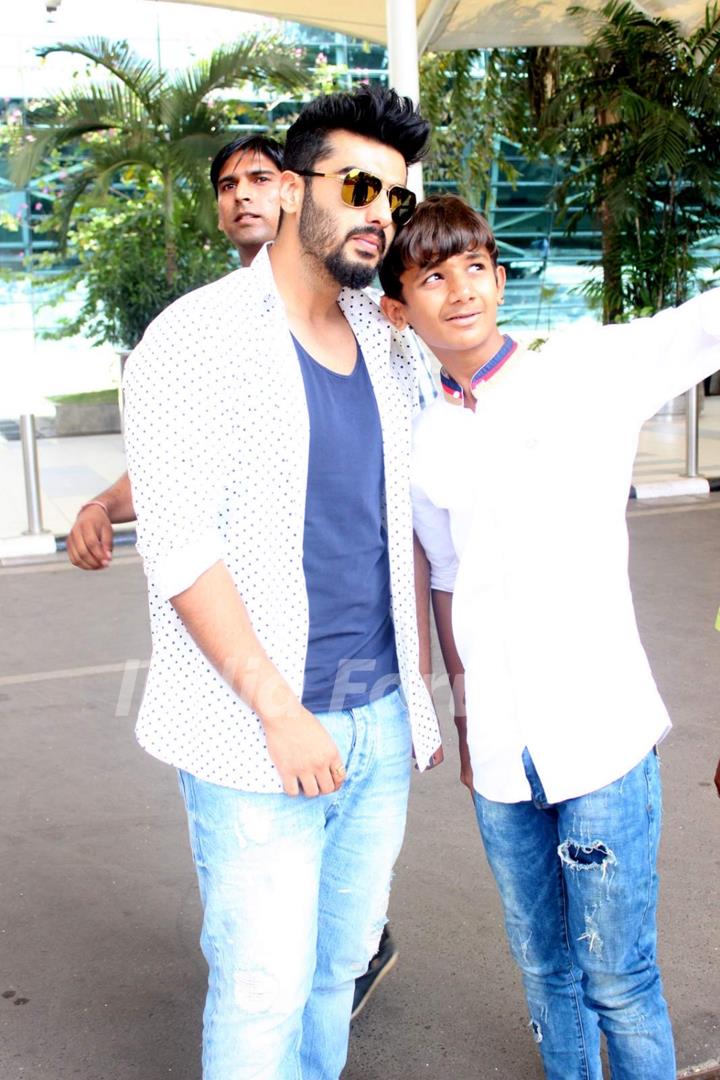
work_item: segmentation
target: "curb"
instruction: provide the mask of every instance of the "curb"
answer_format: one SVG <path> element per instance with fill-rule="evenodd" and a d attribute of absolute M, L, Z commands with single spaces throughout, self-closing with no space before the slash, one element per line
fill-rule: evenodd
<path fill-rule="evenodd" d="M 699 1065 L 687 1068 L 677 1074 L 677 1080 L 720 1080 L 720 1060 L 712 1060 Z"/>
<path fill-rule="evenodd" d="M 629 498 L 637 500 L 695 495 L 706 495 L 712 492 L 720 491 L 720 478 L 690 477 L 679 477 L 668 480 L 635 484 L 630 487 Z"/>
<path fill-rule="evenodd" d="M 67 550 L 67 535 L 55 535 L 47 530 L 40 534 L 25 534 L 15 537 L 0 538 L 0 566 L 7 566 L 27 562 L 41 561 L 49 556 L 53 556 Z M 114 536 L 114 546 L 135 545 L 137 538 L 135 528 L 115 531 Z"/>
<path fill-rule="evenodd" d="M 54 555 L 67 550 L 67 534 L 54 536 L 49 530 L 38 535 L 22 534 L 21 536 L 0 538 L 0 566 L 11 565 L 18 562 L 39 560 L 50 555 Z M 636 484 L 631 486 L 628 499 L 641 501 L 648 499 L 695 495 L 706 495 L 712 492 L 720 491 L 720 477 L 713 478 L 695 477 L 678 477 L 670 480 Z M 133 545 L 138 541 L 135 528 L 117 530 L 114 534 L 114 545 Z"/>
<path fill-rule="evenodd" d="M 0 564 L 17 560 L 34 559 L 56 553 L 56 538 L 51 532 L 45 531 L 39 534 L 24 534 L 20 536 L 0 539 Z"/>

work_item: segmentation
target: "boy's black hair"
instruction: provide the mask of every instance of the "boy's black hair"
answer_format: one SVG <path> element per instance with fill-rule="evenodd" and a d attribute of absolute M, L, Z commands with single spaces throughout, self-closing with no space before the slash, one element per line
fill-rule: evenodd
<path fill-rule="evenodd" d="M 498 248 L 490 226 L 484 217 L 457 195 L 432 195 L 419 205 L 409 222 L 398 230 L 379 269 L 379 277 L 384 292 L 390 299 L 403 300 L 401 278 L 404 272 L 412 268 L 430 269 L 451 257 L 469 251 L 485 249 L 496 268 L 498 260 Z"/>
<path fill-rule="evenodd" d="M 398 151 L 408 165 L 420 160 L 426 150 L 430 128 L 429 122 L 422 117 L 410 98 L 398 95 L 396 91 L 375 85 L 359 86 L 352 91 L 323 95 L 307 103 L 287 132 L 284 163 L 286 169 L 298 172 L 312 170 L 318 161 L 329 153 L 331 132 L 342 130 L 369 138 L 389 146 Z"/>
<path fill-rule="evenodd" d="M 218 196 L 218 184 L 222 168 L 228 159 L 236 153 L 252 153 L 261 154 L 269 159 L 278 170 L 283 170 L 283 163 L 284 151 L 282 146 L 276 139 L 260 134 L 250 134 L 237 139 L 223 146 L 214 157 L 210 167 L 210 179 L 214 189 L 216 197 Z"/>

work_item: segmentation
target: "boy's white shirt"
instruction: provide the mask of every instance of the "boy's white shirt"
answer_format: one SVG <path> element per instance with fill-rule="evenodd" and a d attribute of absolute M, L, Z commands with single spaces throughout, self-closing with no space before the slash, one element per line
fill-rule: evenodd
<path fill-rule="evenodd" d="M 671 727 L 637 631 L 628 576 L 628 541 L 625 514 L 640 426 L 664 403 L 720 367 L 720 289 L 714 289 L 673 310 L 625 325 L 573 329 L 557 335 L 537 352 L 519 350 L 492 379 L 480 386 L 475 413 L 439 398 L 415 420 L 412 474 L 414 526 L 431 562 L 431 587 L 453 592 L 453 627 L 458 650 L 465 667 L 468 740 L 476 790 L 489 799 L 509 803 L 531 798 L 521 754 L 527 746 L 551 803 L 588 793 L 626 774 Z"/>

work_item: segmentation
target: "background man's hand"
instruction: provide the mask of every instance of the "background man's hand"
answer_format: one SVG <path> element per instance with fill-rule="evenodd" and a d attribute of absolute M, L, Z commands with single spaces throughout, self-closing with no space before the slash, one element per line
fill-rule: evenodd
<path fill-rule="evenodd" d="M 296 796 L 301 792 L 308 797 L 332 793 L 340 787 L 345 777 L 345 768 L 335 743 L 325 729 L 311 712 L 301 707 L 300 711 L 295 712 L 278 723 L 266 724 L 265 729 L 269 755 L 280 774 L 285 792 L 289 795 Z"/>
<path fill-rule="evenodd" d="M 113 537 L 111 523 L 120 524 L 136 520 L 129 477 L 127 471 L 109 488 L 95 496 L 92 501 L 81 508 L 68 538 L 67 550 L 70 561 L 81 570 L 97 570 L 107 567 L 112 559 Z"/>
<path fill-rule="evenodd" d="M 108 515 L 100 506 L 90 505 L 80 511 L 67 540 L 67 551 L 69 559 L 76 567 L 86 570 L 99 570 L 107 567 L 112 559 L 113 543 L 113 532 Z"/>

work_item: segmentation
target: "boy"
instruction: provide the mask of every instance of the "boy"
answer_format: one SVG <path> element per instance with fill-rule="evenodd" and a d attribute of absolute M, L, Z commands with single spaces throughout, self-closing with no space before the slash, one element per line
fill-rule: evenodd
<path fill-rule="evenodd" d="M 712 290 L 677 309 L 626 325 L 575 329 L 555 337 L 537 352 L 524 350 L 496 327 L 506 279 L 488 223 L 456 196 L 433 196 L 424 203 L 391 248 L 381 270 L 384 311 L 398 330 L 410 324 L 442 362 L 443 395 L 416 420 L 412 477 L 415 527 L 431 563 L 433 598 L 442 652 L 453 681 L 463 780 L 472 793 L 484 845 L 502 897 L 510 946 L 522 972 L 533 1030 L 549 1080 L 601 1080 L 599 1033 L 606 1033 L 613 1080 L 675 1080 L 672 1032 L 656 963 L 656 865 L 661 809 L 656 746 L 671 726 L 637 633 L 627 572 L 628 543 L 624 515 L 639 427 L 661 404 L 720 367 L 720 290 Z"/>

